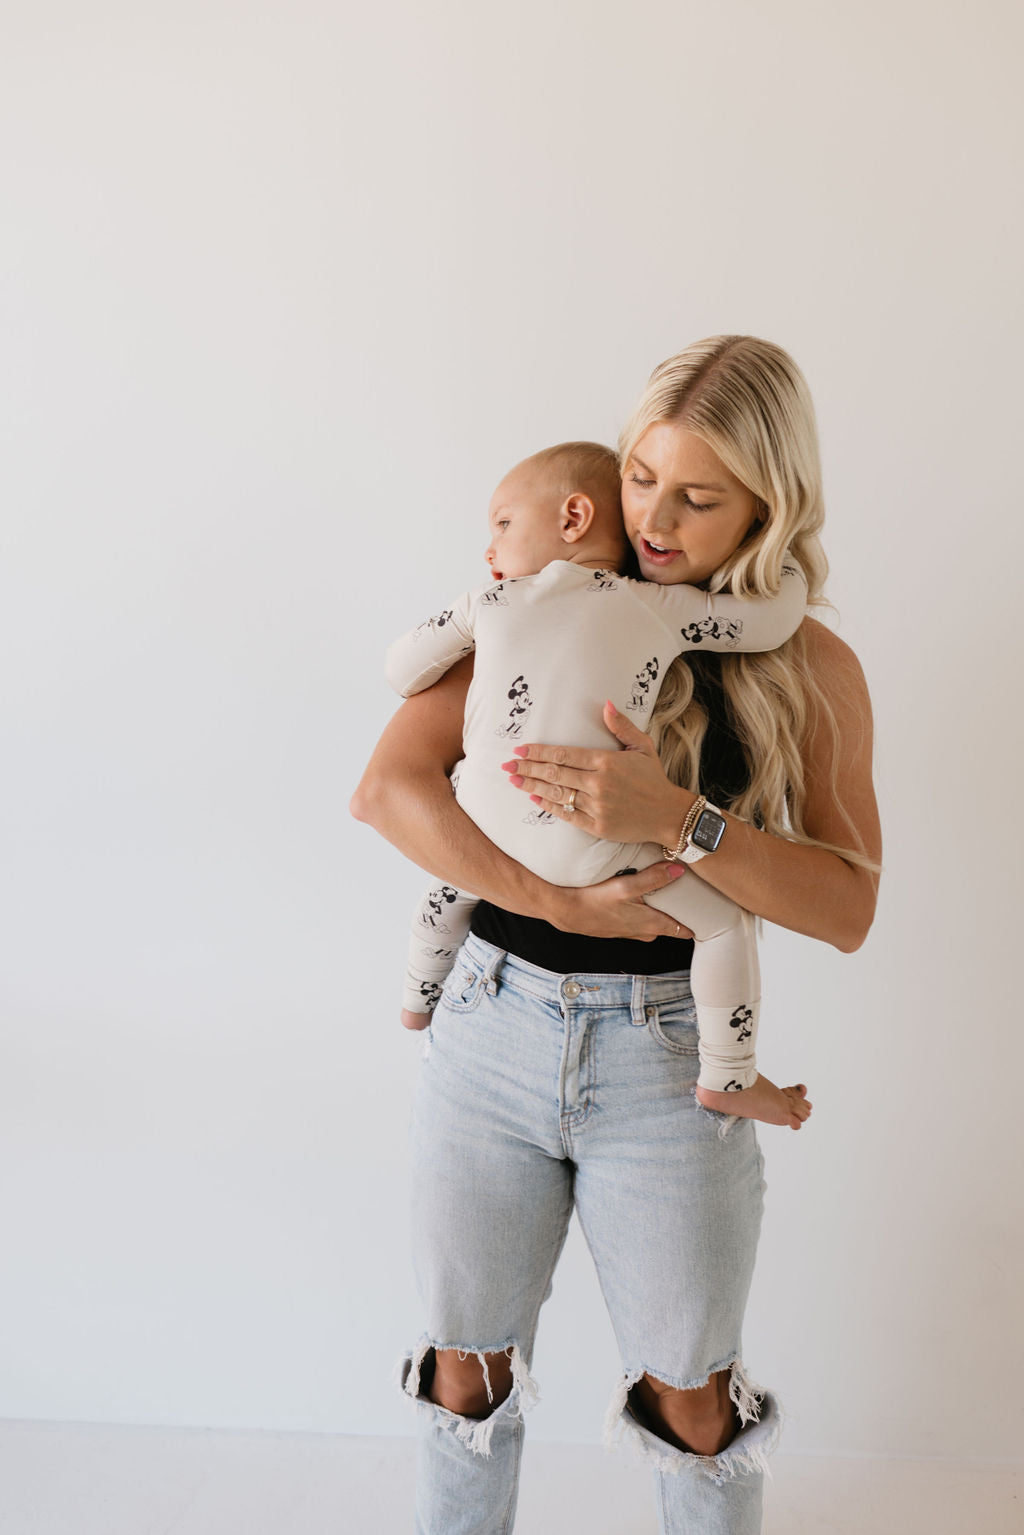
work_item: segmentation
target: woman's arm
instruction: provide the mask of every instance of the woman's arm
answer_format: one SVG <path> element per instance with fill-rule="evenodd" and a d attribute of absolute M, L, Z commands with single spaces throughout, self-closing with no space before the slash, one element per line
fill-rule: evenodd
<path fill-rule="evenodd" d="M 878 876 L 822 849 L 807 847 L 762 832 L 728 814 L 727 829 L 719 849 L 690 870 L 742 905 L 770 921 L 852 952 L 863 943 L 874 916 Z M 540 797 L 546 808 L 567 818 L 561 804 L 573 787 L 578 791 L 574 821 L 584 829 L 614 840 L 647 840 L 673 847 L 694 795 L 665 779 L 650 740 L 624 717 L 606 712 L 606 721 L 627 750 L 583 753 L 568 748 L 530 747 L 520 766 L 517 785 Z M 840 806 L 848 813 L 868 858 L 877 862 L 881 855 L 881 836 L 871 774 L 872 726 L 870 703 L 862 671 L 854 653 L 826 627 L 808 618 L 805 628 L 811 662 L 832 702 L 840 735 L 836 799 L 831 794 L 832 735 L 822 720 L 812 729 L 804 751 L 807 792 L 804 822 L 809 835 L 838 846 L 851 846 L 851 831 Z"/>
<path fill-rule="evenodd" d="M 727 816 L 730 824 L 719 850 L 727 855 L 719 865 L 719 853 L 704 859 L 693 869 L 730 897 L 773 922 L 830 943 L 843 952 L 854 952 L 864 941 L 872 924 L 877 900 L 878 875 L 821 848 L 808 847 L 761 833 L 748 823 Z M 807 620 L 806 634 L 810 661 L 834 709 L 838 734 L 835 795 L 831 789 L 833 744 L 831 731 L 824 720 L 814 722 L 803 752 L 806 792 L 804 822 L 808 834 L 827 843 L 849 848 L 856 835 L 867 858 L 879 863 L 883 846 L 872 777 L 873 730 L 870 700 L 862 669 L 852 649 L 817 620 Z"/>
<path fill-rule="evenodd" d="M 678 876 L 678 868 L 659 863 L 637 875 L 614 879 L 588 889 L 567 889 L 549 884 L 500 851 L 461 810 L 454 797 L 448 775 L 461 756 L 465 699 L 474 661 L 466 657 L 433 686 L 405 702 L 389 722 L 350 803 L 353 816 L 372 825 L 410 859 L 435 876 L 518 914 L 542 917 L 563 930 L 601 937 L 629 937 L 647 940 L 677 932 L 674 920 L 644 903 L 641 895 L 665 886 Z"/>

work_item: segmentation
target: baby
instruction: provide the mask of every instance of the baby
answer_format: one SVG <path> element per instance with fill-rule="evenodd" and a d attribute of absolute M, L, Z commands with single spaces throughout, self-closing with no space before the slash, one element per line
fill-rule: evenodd
<path fill-rule="evenodd" d="M 777 597 L 740 599 L 687 586 L 641 582 L 619 575 L 628 547 L 622 522 L 618 465 L 614 452 L 598 444 L 568 443 L 538 453 L 513 469 L 497 488 L 490 507 L 492 583 L 466 594 L 389 647 L 387 679 L 406 698 L 430 686 L 461 657 L 475 650 L 474 675 L 465 705 L 464 757 L 451 776 L 459 805 L 500 849 L 553 884 L 591 885 L 626 870 L 641 870 L 667 855 L 654 844 L 608 843 L 535 806 L 501 777 L 509 746 L 526 738 L 607 749 L 610 736 L 601 716 L 605 699 L 625 699 L 625 712 L 645 730 L 670 661 L 688 649 L 764 651 L 777 648 L 797 630 L 806 609 L 806 582 L 797 565 L 787 559 Z M 753 916 L 699 878 L 685 878 L 644 898 L 694 932 L 695 944 L 690 977 L 699 1031 L 698 1099 L 707 1107 L 772 1123 L 792 1123 L 792 1109 L 779 1089 L 758 1074 L 755 1058 L 760 986 Z M 469 924 L 476 897 L 442 883 L 431 887 L 413 918 L 402 1022 L 412 1028 L 425 1027 Z M 675 856 L 692 863 L 715 846 L 721 815 L 705 802 Z"/>

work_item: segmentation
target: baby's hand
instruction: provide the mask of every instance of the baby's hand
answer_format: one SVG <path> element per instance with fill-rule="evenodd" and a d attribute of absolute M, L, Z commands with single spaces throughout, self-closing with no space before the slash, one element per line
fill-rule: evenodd
<path fill-rule="evenodd" d="M 422 1030 L 429 1026 L 431 1014 L 413 1012 L 404 1008 L 401 1013 L 401 1022 L 403 1027 L 412 1030 Z"/>

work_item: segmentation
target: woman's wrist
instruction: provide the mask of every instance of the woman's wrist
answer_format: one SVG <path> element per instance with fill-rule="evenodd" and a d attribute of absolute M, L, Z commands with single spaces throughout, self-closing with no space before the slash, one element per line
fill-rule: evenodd
<path fill-rule="evenodd" d="M 659 833 L 653 840 L 659 842 L 663 848 L 672 848 L 676 846 L 688 814 L 696 802 L 698 796 L 684 788 L 670 784 L 671 795 L 666 795 L 664 810 L 659 807 Z"/>
<path fill-rule="evenodd" d="M 573 898 L 576 892 L 572 888 L 545 884 L 543 896 L 534 913 L 560 931 L 569 932 L 577 931 L 574 925 L 574 905 Z"/>

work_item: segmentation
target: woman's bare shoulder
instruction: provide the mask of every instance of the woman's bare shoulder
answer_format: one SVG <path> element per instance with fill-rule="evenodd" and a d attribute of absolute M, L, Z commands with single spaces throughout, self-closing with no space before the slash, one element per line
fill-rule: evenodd
<path fill-rule="evenodd" d="M 818 620 L 807 616 L 803 622 L 800 632 L 805 639 L 807 656 L 819 684 L 830 702 L 841 730 L 855 727 L 871 729 L 871 705 L 867 684 L 861 664 L 854 650 L 832 630 Z"/>
<path fill-rule="evenodd" d="M 831 677 L 836 683 L 859 687 L 866 693 L 866 683 L 860 662 L 852 648 L 831 629 L 817 619 L 808 617 L 803 620 L 801 631 L 806 643 L 808 656 L 814 666 Z"/>
<path fill-rule="evenodd" d="M 830 628 L 819 620 L 809 616 L 803 620 L 801 631 L 805 638 L 809 654 L 817 661 L 839 668 L 860 672 L 860 664 L 853 649 Z"/>

